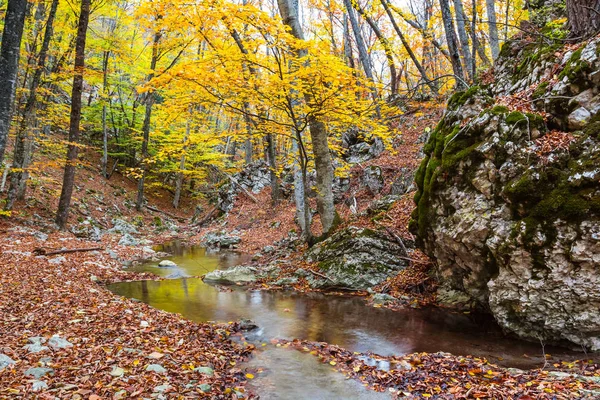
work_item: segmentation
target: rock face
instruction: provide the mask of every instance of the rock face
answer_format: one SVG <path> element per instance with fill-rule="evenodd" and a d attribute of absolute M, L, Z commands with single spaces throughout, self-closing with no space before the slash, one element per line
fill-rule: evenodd
<path fill-rule="evenodd" d="M 270 185 L 270 169 L 266 162 L 262 161 L 257 161 L 245 166 L 243 170 L 233 176 L 233 180 L 219 189 L 218 208 L 227 214 L 233 207 L 238 193 L 242 191 L 241 187 L 250 192 L 256 194 Z"/>
<path fill-rule="evenodd" d="M 218 232 L 210 233 L 206 234 L 202 239 L 202 244 L 206 246 L 211 248 L 224 249 L 228 249 L 233 248 L 241 241 L 240 237 L 234 234 L 230 234 L 222 231 L 223 232 Z"/>
<path fill-rule="evenodd" d="M 350 290 L 364 290 L 380 283 L 390 276 L 405 268 L 408 264 L 403 260 L 399 259 L 397 255 L 403 255 L 403 249 L 385 234 L 381 232 L 353 227 L 348 227 L 315 246 L 307 252 L 306 257 L 308 262 L 318 262 L 318 266 L 322 272 L 328 279 L 312 276 L 308 277 L 310 285 L 316 288 L 340 288 Z"/>
<path fill-rule="evenodd" d="M 424 251 L 437 260 L 444 293 L 454 293 L 448 297 L 455 299 L 464 293 L 461 303 L 473 301 L 490 311 L 504 328 L 532 340 L 567 341 L 600 351 L 600 181 L 600 43 L 598 39 L 583 43 L 578 50 L 564 50 L 557 45 L 544 48 L 523 38 L 517 38 L 504 46 L 496 67 L 496 83 L 455 94 L 449 101 L 446 113 L 424 148 L 426 156 L 416 175 L 418 190 L 415 199 L 417 206 L 410 225 Z M 530 97 L 535 112 L 522 113 L 494 103 L 493 96 L 512 96 L 518 99 Z"/>

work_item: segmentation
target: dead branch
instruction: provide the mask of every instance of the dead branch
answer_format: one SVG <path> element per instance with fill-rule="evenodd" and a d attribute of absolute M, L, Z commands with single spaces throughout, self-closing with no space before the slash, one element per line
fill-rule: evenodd
<path fill-rule="evenodd" d="M 34 252 L 37 255 L 43 255 L 47 256 L 60 254 L 80 252 L 85 252 L 103 250 L 105 249 L 102 247 L 92 247 L 90 248 L 80 248 L 70 249 L 50 250 L 39 248 L 35 249 Z"/>
<path fill-rule="evenodd" d="M 332 282 L 334 282 L 332 278 L 328 277 L 328 276 L 313 270 L 308 269 L 308 271 L 317 276 L 321 277 L 325 279 L 327 279 Z"/>
<path fill-rule="evenodd" d="M 175 215 L 168 212 L 164 211 L 152 206 L 148 205 L 145 207 L 151 211 L 163 214 L 167 216 L 180 222 L 185 222 L 186 219 Z"/>

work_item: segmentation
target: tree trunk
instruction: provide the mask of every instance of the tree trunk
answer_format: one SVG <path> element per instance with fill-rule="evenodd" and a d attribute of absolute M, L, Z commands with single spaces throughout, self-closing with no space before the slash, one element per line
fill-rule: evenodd
<path fill-rule="evenodd" d="M 107 116 L 107 105 L 106 103 L 108 99 L 108 64 L 110 53 L 110 51 L 105 51 L 103 55 L 103 95 L 102 118 L 103 146 L 102 163 L 102 171 L 104 178 L 108 177 L 107 165 L 108 163 L 108 139 Z"/>
<path fill-rule="evenodd" d="M 497 24 L 496 19 L 495 0 L 485 0 L 488 21 L 489 35 L 489 39 L 492 57 L 495 61 L 499 54 L 500 50 L 498 32 Z"/>
<path fill-rule="evenodd" d="M 453 19 L 448 0 L 439 0 L 447 43 L 454 75 L 456 80 L 456 86 L 459 90 L 464 87 L 464 75 L 459 53 L 456 33 L 454 27 Z"/>
<path fill-rule="evenodd" d="M 438 89 L 434 82 L 429 79 L 425 70 L 417 58 L 395 20 L 393 16 L 389 5 L 388 0 L 380 0 L 393 26 L 403 45 L 409 56 L 415 65 L 420 74 L 422 78 L 429 87 L 431 91 L 437 95 Z"/>
<path fill-rule="evenodd" d="M 574 38 L 579 38 L 584 40 L 600 31 L 600 0 L 567 0 L 566 3 L 568 20 L 570 32 L 570 36 Z"/>
<path fill-rule="evenodd" d="M 27 99 L 23 111 L 23 115 L 16 134 L 14 153 L 13 159 L 15 172 L 11 172 L 7 202 L 5 206 L 5 210 L 11 210 L 16 199 L 23 197 L 25 191 L 28 174 L 26 170 L 30 163 L 32 157 L 33 143 L 34 139 L 33 135 L 27 133 L 32 131 L 32 127 L 37 101 L 37 90 L 41 82 L 41 78 L 45 67 L 48 49 L 53 33 L 53 25 L 59 1 L 53 0 L 46 24 L 43 41 L 37 58 L 36 67 L 31 82 Z"/>
<path fill-rule="evenodd" d="M 373 100 L 377 102 L 378 95 L 374 85 L 374 78 L 371 66 L 371 59 L 369 55 L 355 14 L 354 13 L 354 9 L 352 5 L 352 0 L 344 0 L 344 2 L 356 42 L 360 60 L 367 79 L 373 83 L 372 92 Z"/>
<path fill-rule="evenodd" d="M 191 106 L 190 109 L 190 114 L 186 122 L 186 129 L 185 134 L 183 140 L 183 148 L 180 160 L 179 171 L 177 174 L 175 196 L 174 194 L 173 206 L 176 210 L 179 206 L 184 176 L 183 172 L 185 169 L 186 154 L 188 138 L 189 138 L 191 129 L 191 125 L 190 121 L 192 116 L 191 115 Z"/>
<path fill-rule="evenodd" d="M 370 26 L 384 50 L 390 71 L 390 91 L 392 97 L 396 95 L 398 90 L 398 77 L 393 54 L 393 50 L 390 43 L 380 30 L 377 24 L 359 5 L 356 1 L 351 0 L 353 5 L 356 10 Z"/>
<path fill-rule="evenodd" d="M 3 162 L 12 116 L 12 108 L 15 97 L 21 41 L 24 27 L 24 23 L 28 0 L 8 0 L 0 51 L 0 100 L 0 142 L 0 166 Z"/>
<path fill-rule="evenodd" d="M 136 202 L 136 210 L 140 211 L 143 209 L 145 180 L 147 173 L 148 167 L 147 163 L 149 142 L 150 127 L 151 123 L 152 109 L 155 99 L 154 93 L 151 90 L 146 93 L 145 100 L 145 113 L 142 128 L 142 146 L 141 151 L 142 175 L 138 182 L 138 190 Z M 161 38 L 160 32 L 156 32 L 153 41 L 150 71 L 147 77 L 146 81 L 149 82 L 153 79 L 158 57 L 158 45 Z"/>
<path fill-rule="evenodd" d="M 469 78 L 473 81 L 473 76 L 471 72 L 471 52 L 469 48 L 469 43 L 468 36 L 466 31 L 466 27 L 467 17 L 464 11 L 462 0 L 454 0 L 456 20 L 457 24 L 458 37 L 460 42 L 461 47 L 464 60 L 464 68 L 467 70 Z"/>
<path fill-rule="evenodd" d="M 267 151 L 270 174 L 271 190 L 271 201 L 274 206 L 278 205 L 281 197 L 280 189 L 279 180 L 277 173 L 276 148 L 275 150 L 274 136 L 269 132 L 266 136 L 267 146 Z"/>
<path fill-rule="evenodd" d="M 65 167 L 61 194 L 56 218 L 56 222 L 60 229 L 64 229 L 66 227 L 74 184 L 75 175 L 78 152 L 78 147 L 77 145 L 79 141 L 83 84 L 83 76 L 85 65 L 85 55 L 86 35 L 88 26 L 91 0 L 82 0 L 79 19 L 75 49 L 75 63 L 73 85 L 72 91 L 69 133 L 69 143 Z"/>
<path fill-rule="evenodd" d="M 313 155 L 315 160 L 317 187 L 317 210 L 320 216 L 324 235 L 328 234 L 334 226 L 337 216 L 334 204 L 334 200 L 332 188 L 334 175 L 331 157 L 328 142 L 328 136 L 325 124 L 321 121 L 313 114 L 309 114 L 307 117 L 311 139 L 313 146 Z M 278 0 L 279 11 L 284 22 L 290 28 L 293 35 L 300 40 L 305 40 L 303 32 L 298 19 L 298 5 L 297 0 Z M 310 93 L 303 93 L 306 102 L 309 106 L 314 104 L 314 99 Z M 301 50 L 297 56 L 302 57 L 306 54 L 306 50 Z"/>

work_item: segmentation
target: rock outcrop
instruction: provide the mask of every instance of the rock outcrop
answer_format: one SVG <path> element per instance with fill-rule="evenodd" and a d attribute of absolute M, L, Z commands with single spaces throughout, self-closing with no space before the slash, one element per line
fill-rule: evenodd
<path fill-rule="evenodd" d="M 600 40 L 595 38 L 578 46 L 541 45 L 538 38 L 520 36 L 505 44 L 495 67 L 496 79 L 491 85 L 473 87 L 452 97 L 444 116 L 424 148 L 425 158 L 416 175 L 418 190 L 415 199 L 417 205 L 411 226 L 425 252 L 436 259 L 445 292 L 462 293 L 468 295 L 461 302 L 472 300 L 492 313 L 502 327 L 525 338 L 555 342 L 566 341 L 600 351 L 600 179 Z"/>
<path fill-rule="evenodd" d="M 385 233 L 368 229 L 349 227 L 336 233 L 326 240 L 316 245 L 307 252 L 306 257 L 308 262 L 316 262 L 324 277 L 311 276 L 307 278 L 311 286 L 316 288 L 329 289 L 364 290 L 379 284 L 406 267 L 408 263 L 397 256 L 403 255 L 403 250 L 398 243 L 388 237 Z"/>

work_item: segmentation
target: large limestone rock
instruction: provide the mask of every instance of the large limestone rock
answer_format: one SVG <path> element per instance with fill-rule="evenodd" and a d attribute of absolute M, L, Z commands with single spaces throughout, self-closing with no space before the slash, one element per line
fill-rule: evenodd
<path fill-rule="evenodd" d="M 256 275 L 256 268 L 245 266 L 238 266 L 224 270 L 215 270 L 208 273 L 203 277 L 203 281 L 207 283 L 214 284 L 232 285 L 237 284 L 248 284 L 254 282 L 258 279 Z"/>
<path fill-rule="evenodd" d="M 376 231 L 354 227 L 349 227 L 335 234 L 328 239 L 316 245 L 308 251 L 306 257 L 309 262 L 318 262 L 318 266 L 322 273 L 327 279 L 309 275 L 308 279 L 311 286 L 318 288 L 330 288 L 352 290 L 363 290 L 381 283 L 407 266 L 407 262 L 397 257 L 404 253 L 399 244 L 392 240 L 384 233 Z"/>
<path fill-rule="evenodd" d="M 418 190 L 415 199 L 417 206 L 411 226 L 425 252 L 437 260 L 444 293 L 462 292 L 482 307 L 491 311 L 501 326 L 525 338 L 555 342 L 567 341 L 600 351 L 600 156 L 600 42 L 597 38 L 572 51 L 555 46 L 539 49 L 539 44 L 522 45 L 528 42 L 522 38 L 505 45 L 496 66 L 497 82 L 485 87 L 475 87 L 453 96 L 442 120 L 431 136 L 424 150 L 426 156 L 416 175 Z M 524 114 L 494 103 L 493 97 L 512 95 L 525 98 L 531 93 L 536 112 Z"/>

